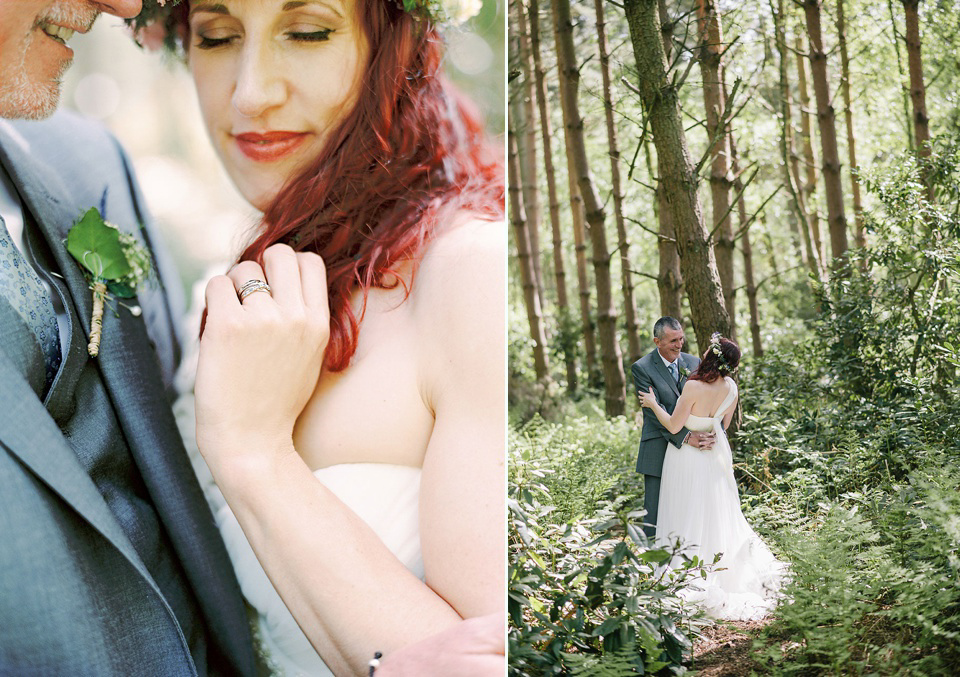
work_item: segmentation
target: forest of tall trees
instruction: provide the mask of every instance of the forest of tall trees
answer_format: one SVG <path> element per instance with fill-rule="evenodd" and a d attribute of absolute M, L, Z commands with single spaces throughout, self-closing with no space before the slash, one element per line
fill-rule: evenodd
<path fill-rule="evenodd" d="M 662 314 L 678 318 L 687 330 L 688 352 L 701 355 L 714 331 L 737 341 L 745 355 L 739 374 L 742 420 L 730 432 L 744 512 L 795 572 L 790 600 L 763 629 L 746 632 L 765 646 L 737 669 L 810 674 L 960 674 L 960 504 L 955 496 L 960 486 L 960 307 L 960 4 L 949 0 L 509 0 L 510 206 L 512 243 L 510 312 L 511 674 L 673 674 L 710 664 L 698 650 L 713 631 L 692 610 L 666 603 L 685 582 L 657 580 L 658 551 L 637 532 L 644 485 L 631 470 L 641 433 L 633 418 L 639 406 L 629 367 L 653 348 L 652 325 Z"/>
<path fill-rule="evenodd" d="M 799 319 L 816 310 L 816 285 L 849 264 L 848 249 L 870 244 L 862 213 L 876 208 L 876 198 L 862 192 L 862 174 L 887 165 L 902 151 L 928 155 L 931 130 L 949 131 L 957 125 L 955 84 L 960 76 L 954 41 L 959 13 L 953 3 L 890 2 L 886 3 L 777 0 L 723 3 L 713 0 L 570 3 L 513 0 L 510 11 L 510 130 L 517 143 L 516 187 L 525 215 L 522 225 L 512 216 L 520 260 L 529 256 L 534 276 L 514 286 L 533 292 L 524 296 L 529 326 L 514 325 L 515 371 L 535 357 L 540 383 L 560 382 L 569 390 L 602 386 L 608 415 L 625 412 L 621 363 L 628 366 L 649 349 L 652 321 L 662 314 L 675 315 L 693 330 L 698 345 L 715 331 L 746 339 L 745 347 L 757 354 L 782 334 L 779 320 Z M 788 288 L 797 294 L 786 303 L 781 296 Z M 512 267 L 519 281 L 526 264 Z"/>

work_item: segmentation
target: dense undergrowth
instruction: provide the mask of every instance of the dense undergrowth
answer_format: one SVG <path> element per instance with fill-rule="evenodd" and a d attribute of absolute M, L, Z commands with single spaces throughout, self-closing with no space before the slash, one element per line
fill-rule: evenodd
<path fill-rule="evenodd" d="M 743 423 L 735 439 L 735 467 L 745 514 L 758 532 L 789 563 L 794 574 L 773 620 L 755 642 L 755 673 L 786 675 L 960 675 L 960 389 L 957 384 L 960 348 L 958 179 L 960 143 L 939 144 L 928 172 L 938 184 L 938 205 L 925 204 L 916 166 L 908 161 L 864 181 L 884 206 L 867 221 L 873 248 L 852 254 L 850 268 L 818 290 L 818 311 L 795 342 L 779 344 L 760 359 L 746 359 L 740 373 Z M 670 553 L 649 549 L 638 530 L 643 483 L 633 471 L 639 431 L 630 419 L 604 419 L 599 401 L 588 396 L 575 403 L 560 393 L 539 389 L 516 372 L 512 377 L 510 474 L 510 674 L 680 674 L 692 668 L 689 649 L 704 621 L 677 598 L 677 590 L 711 563 L 693 562 L 674 578 L 660 577 L 658 566 Z"/>

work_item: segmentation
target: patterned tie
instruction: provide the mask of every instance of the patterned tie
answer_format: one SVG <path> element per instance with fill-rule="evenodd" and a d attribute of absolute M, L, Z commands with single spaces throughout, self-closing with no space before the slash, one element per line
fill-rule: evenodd
<path fill-rule="evenodd" d="M 2 217 L 0 217 L 0 292 L 23 319 L 36 336 L 45 357 L 46 369 L 46 390 L 50 387 L 59 368 L 61 360 L 61 346 L 55 311 L 47 289 L 14 243 Z"/>
<path fill-rule="evenodd" d="M 673 377 L 675 382 L 679 383 L 679 375 L 677 362 L 675 361 L 669 365 L 669 369 Z"/>

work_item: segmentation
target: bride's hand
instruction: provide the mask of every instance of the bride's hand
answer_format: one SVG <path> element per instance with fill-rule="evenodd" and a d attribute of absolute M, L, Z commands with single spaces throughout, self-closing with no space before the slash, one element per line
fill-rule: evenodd
<path fill-rule="evenodd" d="M 649 408 L 654 408 L 658 403 L 652 387 L 652 385 L 647 392 L 642 395 L 641 400 L 642 407 Z"/>
<path fill-rule="evenodd" d="M 310 253 L 297 253 L 285 245 L 273 245 L 264 252 L 264 268 L 251 261 L 241 262 L 226 275 L 213 278 L 206 288 L 207 318 L 201 342 L 195 391 L 197 412 L 197 436 L 199 448 L 209 462 L 225 451 L 233 458 L 243 453 L 262 453 L 266 450 L 291 451 L 294 424 L 316 386 L 329 336 L 329 315 L 325 266 L 320 257 Z M 271 293 L 253 292 L 240 302 L 236 291 L 249 280 L 265 280 L 271 287 Z"/>
<path fill-rule="evenodd" d="M 502 677 L 505 671 L 505 648 L 506 622 L 503 613 L 495 613 L 487 616 L 468 619 L 456 624 L 449 629 L 415 644 L 403 648 L 385 657 L 381 666 L 376 671 L 376 676 L 391 677 Z"/>

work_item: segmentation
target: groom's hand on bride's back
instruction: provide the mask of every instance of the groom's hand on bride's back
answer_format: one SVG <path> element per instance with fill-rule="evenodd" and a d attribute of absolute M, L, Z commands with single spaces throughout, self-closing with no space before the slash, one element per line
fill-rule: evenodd
<path fill-rule="evenodd" d="M 501 612 L 485 616 L 464 620 L 449 629 L 384 656 L 376 672 L 376 677 L 501 677 L 505 671 L 505 638 L 506 630 L 505 617 Z"/>
<path fill-rule="evenodd" d="M 691 431 L 687 440 L 688 443 L 704 451 L 712 449 L 716 440 L 716 435 L 712 432 L 705 432 Z"/>

